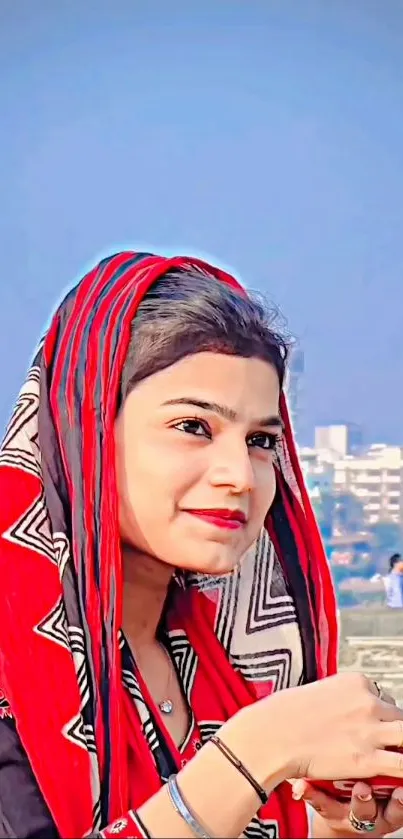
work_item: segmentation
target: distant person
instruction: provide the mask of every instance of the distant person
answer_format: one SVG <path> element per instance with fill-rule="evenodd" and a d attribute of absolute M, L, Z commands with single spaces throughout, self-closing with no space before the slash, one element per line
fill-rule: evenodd
<path fill-rule="evenodd" d="M 387 606 L 391 608 L 403 608 L 403 560 L 400 553 L 394 553 L 389 560 L 389 572 L 384 579 Z"/>

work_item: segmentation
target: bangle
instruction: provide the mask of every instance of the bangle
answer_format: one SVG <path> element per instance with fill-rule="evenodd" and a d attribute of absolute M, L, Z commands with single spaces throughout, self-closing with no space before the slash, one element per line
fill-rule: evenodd
<path fill-rule="evenodd" d="M 167 786 L 169 797 L 174 808 L 177 813 L 185 822 L 199 839 L 211 839 L 210 834 L 206 833 L 204 829 L 197 820 L 189 808 L 180 791 L 177 781 L 176 775 L 170 775 Z"/>
<path fill-rule="evenodd" d="M 210 738 L 210 742 L 214 744 L 227 759 L 245 778 L 253 788 L 264 806 L 267 802 L 269 797 L 266 792 L 253 777 L 247 769 L 224 742 L 216 735 L 214 735 Z"/>

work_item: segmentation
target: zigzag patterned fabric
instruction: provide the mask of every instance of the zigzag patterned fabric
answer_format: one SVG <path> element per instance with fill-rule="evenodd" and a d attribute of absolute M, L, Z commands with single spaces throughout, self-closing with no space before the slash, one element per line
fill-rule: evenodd
<path fill-rule="evenodd" d="M 118 404 L 120 380 L 136 309 L 150 286 L 172 268 L 202 268 L 244 293 L 233 277 L 200 261 L 187 258 L 170 259 L 126 252 L 103 261 L 67 295 L 54 317 L 22 389 L 0 451 L 0 716 L 12 716 L 45 800 L 62 837 L 87 835 L 142 804 L 162 783 L 153 755 L 155 733 L 148 724 L 147 709 L 132 669 L 125 668 L 121 630 L 122 584 L 114 461 L 113 426 Z M 192 576 L 179 589 L 169 627 L 172 648 L 198 722 L 202 743 L 235 711 L 259 697 L 290 685 L 292 662 L 288 651 L 276 646 L 276 625 L 298 626 L 302 641 L 304 680 L 315 679 L 336 671 L 337 636 L 335 602 L 329 571 L 297 459 L 284 396 L 280 400 L 285 432 L 276 452 L 277 494 L 263 534 L 237 571 L 222 579 Z M 250 826 L 248 836 L 298 836 L 305 827 L 304 806 L 292 801 L 287 785 L 281 786 Z M 196 686 L 204 673 L 220 704 L 215 710 Z M 282 567 L 294 597 L 276 583 L 275 563 Z M 192 600 L 191 610 L 180 605 Z M 149 726 L 149 741 L 142 734 Z"/>

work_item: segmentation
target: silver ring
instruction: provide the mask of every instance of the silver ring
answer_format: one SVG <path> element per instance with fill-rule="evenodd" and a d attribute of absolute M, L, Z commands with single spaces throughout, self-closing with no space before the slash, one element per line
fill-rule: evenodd
<path fill-rule="evenodd" d="M 376 826 L 376 820 L 361 820 L 357 818 L 351 809 L 349 814 L 348 819 L 352 827 L 358 832 L 371 832 L 375 830 Z"/>

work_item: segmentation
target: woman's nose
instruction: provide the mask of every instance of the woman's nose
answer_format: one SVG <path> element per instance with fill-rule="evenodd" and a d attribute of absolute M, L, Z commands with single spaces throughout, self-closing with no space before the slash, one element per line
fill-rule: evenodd
<path fill-rule="evenodd" d="M 241 443 L 235 444 L 234 442 L 222 446 L 214 452 L 210 473 L 211 481 L 215 486 L 224 485 L 229 487 L 238 494 L 249 492 L 255 487 L 255 477 L 249 449 L 245 441 Z"/>

